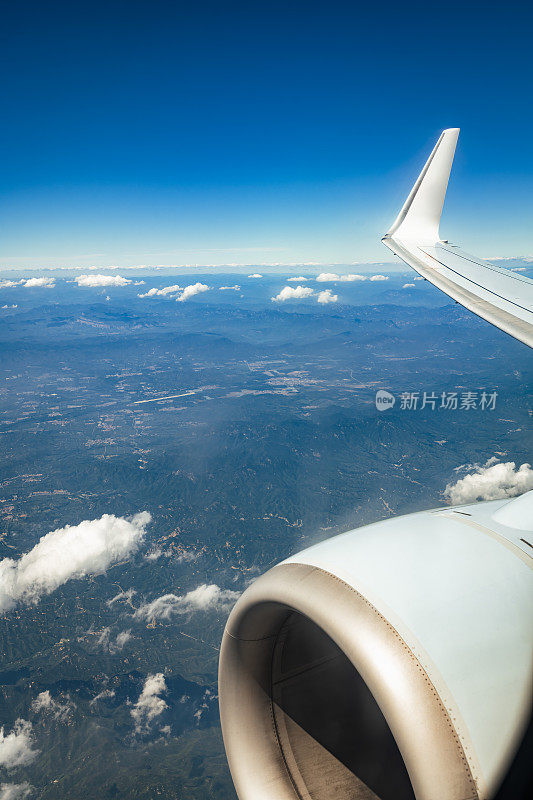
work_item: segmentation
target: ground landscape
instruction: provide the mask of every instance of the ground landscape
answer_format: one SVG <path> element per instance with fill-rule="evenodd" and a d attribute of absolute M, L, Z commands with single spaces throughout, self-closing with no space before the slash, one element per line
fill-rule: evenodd
<path fill-rule="evenodd" d="M 66 798 L 235 799 L 224 756 L 217 709 L 217 655 L 224 623 L 233 602 L 254 577 L 298 549 L 336 533 L 393 515 L 430 508 L 445 503 L 444 491 L 472 464 L 484 464 L 491 458 L 523 464 L 531 449 L 531 362 L 527 348 L 456 305 L 414 274 L 379 266 L 381 280 L 318 281 L 309 273 L 180 275 L 141 270 L 112 272 L 114 284 L 75 280 L 76 273 L 48 271 L 42 284 L 27 282 L 29 273 L 0 275 L 1 431 L 0 490 L 0 634 L 0 720 L 12 757 L 0 763 L 0 784 L 20 787 L 9 797 Z M 127 519 L 119 529 L 111 519 L 82 529 L 79 536 L 102 536 L 116 548 L 91 559 L 90 547 L 81 557 L 77 574 L 61 578 L 61 553 L 50 540 L 33 552 L 40 539 L 50 532 L 104 516 Z M 374 401 L 377 389 L 386 389 L 397 397 L 393 408 L 378 412 Z M 442 394 L 458 393 L 459 407 L 440 408 Z M 481 407 L 481 393 L 498 393 L 493 407 Z M 36 562 L 47 567 L 40 583 L 30 574 Z M 273 301 L 286 287 L 310 289 Z M 415 409 L 399 397 L 419 393 Z M 184 286 L 210 287 L 183 297 Z M 474 400 L 461 409 L 461 397 L 470 391 Z M 531 265 L 510 264 L 530 275 Z"/>

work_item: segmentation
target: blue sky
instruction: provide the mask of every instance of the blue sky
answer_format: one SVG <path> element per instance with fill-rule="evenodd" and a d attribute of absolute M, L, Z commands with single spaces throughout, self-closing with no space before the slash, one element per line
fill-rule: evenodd
<path fill-rule="evenodd" d="M 52 2 L 12 3 L 4 7 L 2 40 L 0 214 L 0 267 L 172 264 L 344 263 L 389 259 L 378 239 L 392 221 L 442 127 L 458 126 L 462 129 L 442 230 L 449 238 L 485 257 L 532 254 L 533 180 L 530 34 L 533 18 L 530 4 L 508 2 L 497 9 L 485 3 L 431 3 L 249 2 L 97 2 Z"/>

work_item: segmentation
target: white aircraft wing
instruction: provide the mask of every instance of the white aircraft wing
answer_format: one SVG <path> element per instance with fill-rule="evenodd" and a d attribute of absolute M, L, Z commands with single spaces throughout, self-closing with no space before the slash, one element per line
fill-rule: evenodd
<path fill-rule="evenodd" d="M 439 223 L 459 132 L 456 128 L 445 130 L 442 134 L 394 223 L 382 240 L 384 244 L 421 275 L 463 306 L 525 344 L 533 348 L 533 280 L 515 272 L 492 265 L 464 252 L 454 245 L 439 238 Z"/>

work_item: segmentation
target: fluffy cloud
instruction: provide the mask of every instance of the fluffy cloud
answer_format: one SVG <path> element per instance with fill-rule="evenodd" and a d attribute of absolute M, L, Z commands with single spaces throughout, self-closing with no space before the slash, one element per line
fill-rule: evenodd
<path fill-rule="evenodd" d="M 232 286 L 225 286 L 219 287 L 220 292 L 221 291 L 230 290 L 239 291 L 241 290 L 241 286 L 236 284 Z"/>
<path fill-rule="evenodd" d="M 178 296 L 176 301 L 183 302 L 196 295 L 197 294 L 205 292 L 209 290 L 208 286 L 199 282 L 186 286 L 179 297 Z"/>
<path fill-rule="evenodd" d="M 169 285 L 171 286 L 164 287 L 160 289 L 154 288 L 143 294 L 138 294 L 138 297 L 142 298 L 146 297 L 163 296 L 169 295 L 176 294 L 183 289 L 178 285 Z"/>
<path fill-rule="evenodd" d="M 22 284 L 26 282 L 23 280 L 15 281 L 5 279 L 7 280 L 0 280 L 0 289 L 7 288 L 12 288 Z"/>
<path fill-rule="evenodd" d="M 13 608 L 17 603 L 36 604 L 42 596 L 49 594 L 69 580 L 102 573 L 110 566 L 133 554 L 142 542 L 146 526 L 152 518 L 148 512 L 141 512 L 129 520 L 106 514 L 96 520 L 86 520 L 75 526 L 68 526 L 46 534 L 33 549 L 17 560 L 7 558 L 0 561 L 0 613 Z"/>
<path fill-rule="evenodd" d="M 130 712 L 135 724 L 135 729 L 137 733 L 147 732 L 153 720 L 162 713 L 168 707 L 167 704 L 159 695 L 166 691 L 167 688 L 163 673 L 152 674 L 147 676 L 143 689 L 136 704 Z"/>
<path fill-rule="evenodd" d="M 264 276 L 258 273 L 256 273 L 248 275 L 248 278 L 252 278 L 259 279 L 263 277 Z"/>
<path fill-rule="evenodd" d="M 413 288 L 415 287 L 415 284 L 413 283 L 405 283 L 402 288 L 404 289 Z"/>
<path fill-rule="evenodd" d="M 304 276 L 299 276 L 295 277 L 291 277 L 287 278 L 288 283 L 289 282 L 304 282 L 308 280 L 308 278 Z"/>
<path fill-rule="evenodd" d="M 389 279 L 389 278 L 390 277 L 379 274 L 378 274 L 370 277 L 370 281 L 385 281 Z"/>
<path fill-rule="evenodd" d="M 42 287 L 49 288 L 55 288 L 55 279 L 51 277 L 34 277 L 36 278 L 22 279 L 17 281 L 7 280 L 0 280 L 0 288 L 9 288 L 17 286 L 24 286 L 30 288 Z"/>
<path fill-rule="evenodd" d="M 275 297 L 270 298 L 274 302 L 284 302 L 288 300 L 297 300 L 309 297 L 313 295 L 313 288 L 301 286 L 294 287 L 286 286 Z"/>
<path fill-rule="evenodd" d="M 40 278 L 32 278 L 25 280 L 24 285 L 30 288 L 35 287 L 39 287 L 54 288 L 55 285 L 54 278 L 38 277 Z"/>
<path fill-rule="evenodd" d="M 239 596 L 239 593 L 231 590 L 223 590 L 216 585 L 203 584 L 181 597 L 174 594 L 166 594 L 148 603 L 143 604 L 135 613 L 136 618 L 151 621 L 158 619 L 169 619 L 175 614 L 187 614 L 196 610 L 217 610 L 228 609 Z"/>
<path fill-rule="evenodd" d="M 111 654 L 115 654 L 121 651 L 126 643 L 132 638 L 130 630 L 120 632 L 114 640 L 112 637 L 110 628 L 106 626 L 100 633 L 96 642 L 97 645 Z"/>
<path fill-rule="evenodd" d="M 5 736 L 4 727 L 0 727 L 0 766 L 8 770 L 31 763 L 38 756 L 39 751 L 33 748 L 32 724 L 25 720 L 19 718 L 16 721 L 12 731 Z"/>
<path fill-rule="evenodd" d="M 334 273 L 321 273 L 316 277 L 316 281 L 321 282 L 346 282 L 363 281 L 367 280 L 366 276 L 357 274 L 351 274 L 341 275 Z"/>
<path fill-rule="evenodd" d="M 90 287 L 123 286 L 130 285 L 132 281 L 119 275 L 114 276 L 99 274 L 92 275 L 82 275 L 75 278 L 76 283 L 81 287 Z"/>
<path fill-rule="evenodd" d="M 416 281 L 420 281 L 425 280 L 422 276 L 418 276 L 413 279 Z"/>
<path fill-rule="evenodd" d="M 64 703 L 61 702 L 52 698 L 49 689 L 40 693 L 33 701 L 30 708 L 36 713 L 45 712 L 52 714 L 56 720 L 65 721 L 73 710 L 74 710 L 75 706 L 69 699 Z"/>
<path fill-rule="evenodd" d="M 452 505 L 456 505 L 473 502 L 480 500 L 493 500 L 511 498 L 533 489 L 533 471 L 529 463 L 524 463 L 517 470 L 515 462 L 498 463 L 495 458 L 490 458 L 484 466 L 472 465 L 475 471 L 458 480 L 455 484 L 448 484 L 444 492 L 444 496 Z"/>
<path fill-rule="evenodd" d="M 0 784 L 0 800 L 23 800 L 31 795 L 35 789 L 26 781 L 20 784 L 6 783 Z"/>
<path fill-rule="evenodd" d="M 338 294 L 332 294 L 331 290 L 327 289 L 318 293 L 317 301 L 321 304 L 336 303 L 338 300 Z"/>

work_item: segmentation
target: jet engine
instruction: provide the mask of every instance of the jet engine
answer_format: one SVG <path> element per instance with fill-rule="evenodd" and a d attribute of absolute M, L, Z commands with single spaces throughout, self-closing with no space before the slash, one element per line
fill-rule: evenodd
<path fill-rule="evenodd" d="M 219 683 L 222 730 L 230 769 L 240 800 L 485 800 L 494 797 L 515 755 L 530 718 L 533 668 L 533 491 L 521 497 L 412 514 L 356 529 L 322 542 L 282 562 L 252 584 L 239 599 L 228 620 L 221 648 Z"/>

